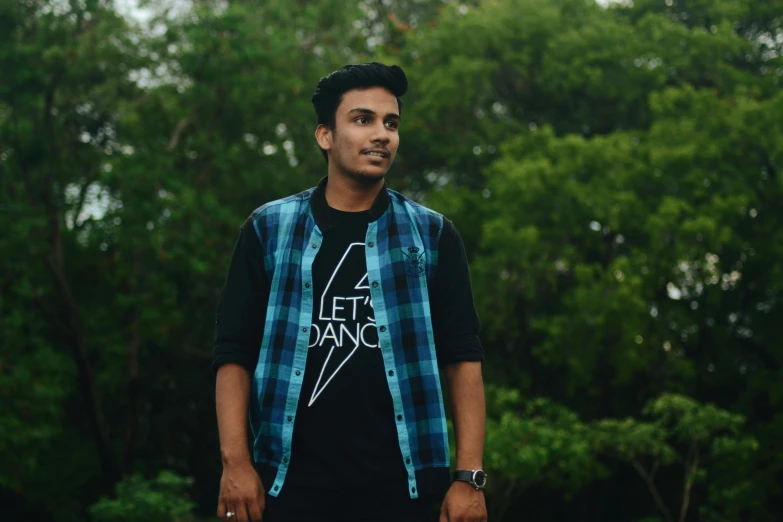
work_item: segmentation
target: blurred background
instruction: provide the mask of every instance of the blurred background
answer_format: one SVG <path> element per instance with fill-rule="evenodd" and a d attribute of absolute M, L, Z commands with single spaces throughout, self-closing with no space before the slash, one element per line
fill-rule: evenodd
<path fill-rule="evenodd" d="M 486 353 L 488 502 L 491 521 L 710 522 L 778 522 L 783 514 L 783 0 L 472 0 L 168 0 L 0 0 L 0 512 L 4 521 L 184 522 L 213 519 L 221 470 L 210 363 L 215 310 L 239 227 L 256 206 L 315 185 L 326 169 L 313 138 L 316 117 L 309 101 L 318 79 L 345 64 L 376 60 L 403 66 L 409 77 L 398 157 L 387 178 L 390 186 L 452 218 L 466 242 Z"/>

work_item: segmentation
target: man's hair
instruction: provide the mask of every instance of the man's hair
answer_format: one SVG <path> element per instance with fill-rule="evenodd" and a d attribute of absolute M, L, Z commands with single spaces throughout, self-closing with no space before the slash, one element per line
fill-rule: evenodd
<path fill-rule="evenodd" d="M 389 66 L 376 62 L 361 64 L 347 65 L 320 79 L 312 99 L 317 117 L 317 124 L 322 124 L 334 131 L 336 123 L 336 111 L 346 92 L 355 89 L 365 89 L 373 87 L 382 87 L 394 94 L 397 100 L 399 112 L 401 116 L 403 103 L 401 97 L 407 92 L 408 82 L 404 71 L 398 65 Z M 328 163 L 328 156 L 326 151 L 322 149 L 322 153 Z"/>

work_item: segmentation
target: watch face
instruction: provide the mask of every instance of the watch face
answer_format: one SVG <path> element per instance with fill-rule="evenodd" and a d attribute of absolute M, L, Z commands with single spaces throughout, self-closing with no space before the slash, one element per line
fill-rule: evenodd
<path fill-rule="evenodd" d="M 482 470 L 476 470 L 473 475 L 473 480 L 477 488 L 484 488 L 486 484 L 486 473 Z"/>

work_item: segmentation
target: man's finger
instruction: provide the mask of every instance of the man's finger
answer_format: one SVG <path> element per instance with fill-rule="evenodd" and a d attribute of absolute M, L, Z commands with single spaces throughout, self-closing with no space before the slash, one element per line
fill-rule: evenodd
<path fill-rule="evenodd" d="M 233 522 L 250 522 L 247 513 L 247 509 L 245 501 L 240 501 L 235 505 L 236 511 L 236 515 L 230 520 Z"/>
<path fill-rule="evenodd" d="M 220 519 L 225 519 L 225 517 L 227 509 L 225 501 L 220 497 L 218 503 L 217 511 L 216 513 L 217 517 L 222 518 Z"/>
<path fill-rule="evenodd" d="M 248 507 L 248 511 L 250 516 L 250 520 L 253 522 L 259 522 L 262 520 L 263 508 L 259 503 L 258 499 L 257 499 L 249 503 Z"/>

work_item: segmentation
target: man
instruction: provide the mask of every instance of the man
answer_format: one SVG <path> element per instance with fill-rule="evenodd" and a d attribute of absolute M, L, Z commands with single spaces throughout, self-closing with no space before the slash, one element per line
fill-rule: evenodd
<path fill-rule="evenodd" d="M 440 503 L 440 522 L 485 522 L 482 461 L 486 413 L 480 363 L 483 358 L 464 247 L 455 227 L 440 215 L 386 188 L 385 177 L 398 148 L 403 94 L 408 82 L 401 68 L 373 63 L 347 66 L 320 80 L 312 100 L 319 120 L 315 135 L 329 168 L 317 188 L 259 207 L 242 226 L 219 305 L 213 365 L 217 373 L 216 402 L 223 468 L 217 514 L 225 520 L 277 522 L 428 521 L 437 520 Z M 456 437 L 457 473 L 449 477 L 449 448 L 438 369 L 446 369 Z M 248 410 L 254 437 L 252 460 L 247 445 Z"/>

